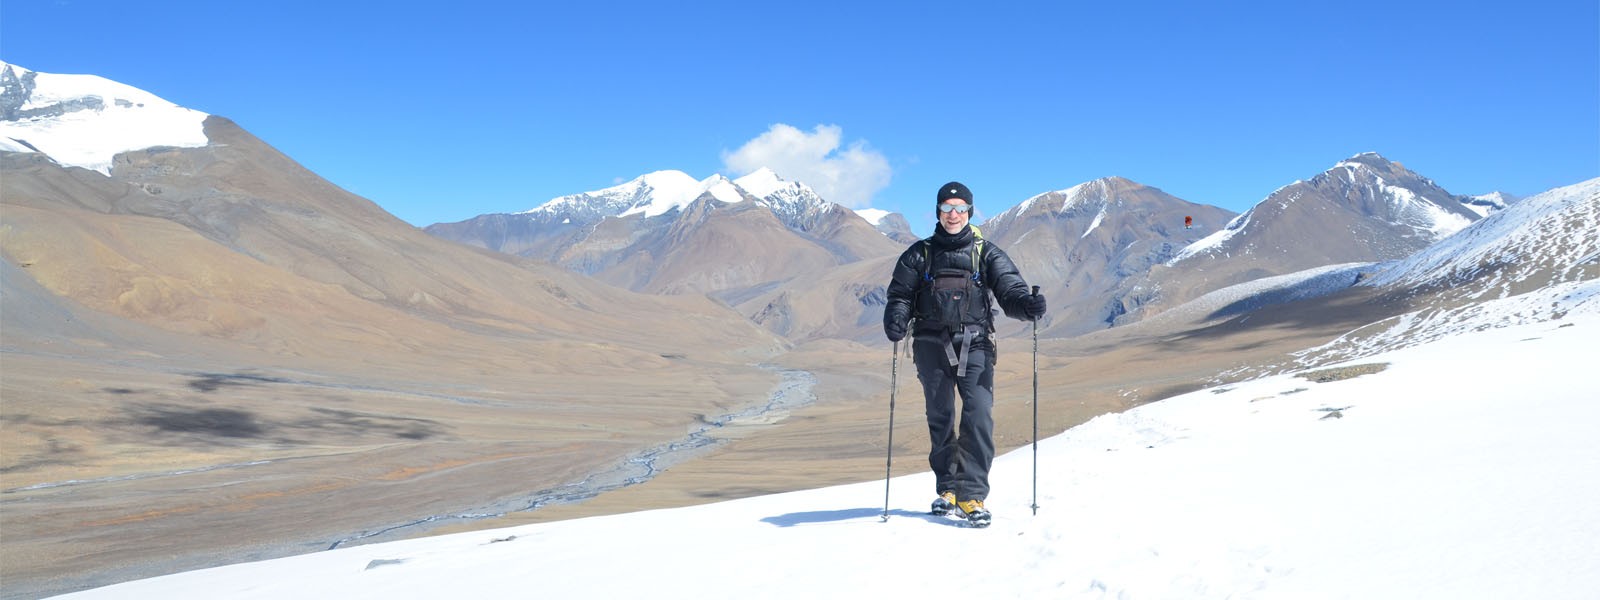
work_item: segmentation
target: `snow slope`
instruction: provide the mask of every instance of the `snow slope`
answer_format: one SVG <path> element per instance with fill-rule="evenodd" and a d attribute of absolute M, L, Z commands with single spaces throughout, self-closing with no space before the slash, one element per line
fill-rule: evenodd
<path fill-rule="evenodd" d="M 1578 279 L 1600 259 L 1600 177 L 1535 195 L 1491 215 L 1469 228 L 1399 262 L 1394 267 L 1363 283 L 1372 286 L 1450 286 L 1474 280 L 1475 298 L 1494 292 L 1504 295 L 1534 276 L 1536 287 Z"/>
<path fill-rule="evenodd" d="M 1199 323 L 1213 319 L 1230 317 L 1271 304 L 1287 303 L 1326 295 L 1348 288 L 1355 284 L 1360 274 L 1375 269 L 1374 263 L 1344 263 L 1310 269 L 1290 274 L 1262 278 L 1220 289 L 1144 320 L 1146 326 L 1157 328 L 1175 326 L 1185 323 Z"/>
<path fill-rule="evenodd" d="M 1030 515 L 1032 455 L 1027 448 L 998 458 L 993 472 L 995 524 L 981 531 L 922 514 L 934 491 L 927 473 L 894 478 L 888 520 L 882 522 L 883 480 L 712 504 L 372 545 L 160 577 L 74 594 L 73 598 L 399 598 L 494 597 L 510 592 L 546 597 L 811 598 L 1593 598 L 1600 580 L 1600 441 L 1592 424 L 1600 421 L 1600 387 L 1590 375 L 1593 341 L 1600 333 L 1600 308 L 1589 301 L 1556 320 L 1478 331 L 1469 323 L 1433 343 L 1369 357 L 1359 362 L 1383 371 L 1324 383 L 1283 375 L 1196 392 L 1097 419 L 1039 443 L 1038 513 Z M 921 462 L 923 457 L 899 454 L 896 463 Z M 1044 402 L 1070 401 L 1045 389 Z"/>
<path fill-rule="evenodd" d="M 5 113 L 0 120 L 0 150 L 16 151 L 30 147 L 65 166 L 77 166 L 110 175 L 113 158 L 118 153 L 160 146 L 199 147 L 210 143 L 203 130 L 203 122 L 210 115 L 181 107 L 142 90 L 96 76 L 37 73 L 16 65 L 0 62 L 0 107 Z"/>

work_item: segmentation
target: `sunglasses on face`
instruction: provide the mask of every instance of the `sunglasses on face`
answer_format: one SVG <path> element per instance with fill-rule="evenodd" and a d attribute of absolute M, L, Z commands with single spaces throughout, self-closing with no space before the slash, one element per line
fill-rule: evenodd
<path fill-rule="evenodd" d="M 963 204 L 940 204 L 938 210 L 942 213 L 949 213 L 953 211 L 962 214 L 968 213 L 973 208 L 969 205 Z"/>

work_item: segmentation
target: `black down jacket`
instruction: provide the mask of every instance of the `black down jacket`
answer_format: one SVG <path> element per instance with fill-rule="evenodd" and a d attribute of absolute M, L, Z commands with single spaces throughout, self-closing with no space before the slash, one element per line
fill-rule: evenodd
<path fill-rule="evenodd" d="M 937 226 L 933 236 L 912 244 L 898 259 L 888 288 L 884 319 L 886 330 L 891 323 L 902 324 L 922 315 L 915 315 L 919 294 L 927 294 L 924 275 L 938 272 L 943 269 L 958 269 L 971 272 L 973 247 L 979 238 L 973 227 L 969 226 L 953 236 Z M 1007 317 L 1026 320 L 1023 306 L 1031 291 L 1013 262 L 1003 251 L 987 239 L 982 244 L 980 277 L 983 288 L 994 297 Z M 926 318 L 918 318 L 909 329 L 914 334 L 938 333 L 941 324 L 926 322 Z M 992 331 L 992 316 L 983 324 Z"/>

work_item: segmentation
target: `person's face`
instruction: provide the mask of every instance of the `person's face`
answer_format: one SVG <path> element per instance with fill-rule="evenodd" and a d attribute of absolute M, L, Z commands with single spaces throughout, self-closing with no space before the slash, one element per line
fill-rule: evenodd
<path fill-rule="evenodd" d="M 957 234 L 968 224 L 971 206 L 965 201 L 958 198 L 954 198 L 941 203 L 939 207 L 938 218 L 941 225 L 948 234 Z"/>

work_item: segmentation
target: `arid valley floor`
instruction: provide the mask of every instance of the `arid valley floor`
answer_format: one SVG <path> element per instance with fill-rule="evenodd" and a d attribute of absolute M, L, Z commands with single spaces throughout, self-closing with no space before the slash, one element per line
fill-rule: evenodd
<path fill-rule="evenodd" d="M 619 464 L 642 451 L 678 442 L 710 418 L 765 403 L 778 379 L 770 369 L 734 370 L 664 358 L 661 368 L 613 378 L 600 363 L 589 373 L 562 376 L 410 371 L 355 364 L 254 369 L 240 357 L 169 347 L 134 356 L 105 350 L 85 356 L 52 355 L 47 348 L 13 349 L 5 355 L 7 411 L 3 526 L 6 597 L 25 597 L 222 564 L 323 550 L 332 546 L 698 503 L 882 478 L 885 466 L 891 374 L 897 379 L 893 464 L 896 475 L 925 469 L 927 439 L 919 384 L 907 358 L 893 368 L 891 347 L 829 340 L 805 344 L 768 361 L 816 376 L 806 405 L 728 424 L 708 433 L 723 443 L 695 451 L 638 485 L 592 479 L 578 487 L 610 489 L 593 497 L 524 511 L 531 499 L 598 474 L 617 479 Z M 1345 294 L 1318 301 L 1320 319 L 1306 323 L 1298 312 L 1255 312 L 1247 326 L 1226 320 L 1188 331 L 1127 327 L 1078 338 L 1039 341 L 1039 433 L 1047 437 L 1096 416 L 1193 390 L 1249 367 L 1279 364 L 1288 353 L 1325 342 L 1370 318 L 1359 296 Z M 1004 450 L 1026 445 L 1032 437 L 1032 342 L 1024 325 L 1013 322 L 1003 329 L 997 371 L 997 444 Z M 48 428 L 48 440 L 29 437 Z"/>

